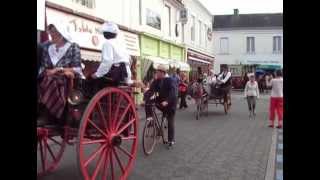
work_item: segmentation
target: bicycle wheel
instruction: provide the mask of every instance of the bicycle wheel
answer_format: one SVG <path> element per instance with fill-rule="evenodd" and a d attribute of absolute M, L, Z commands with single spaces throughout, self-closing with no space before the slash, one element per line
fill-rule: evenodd
<path fill-rule="evenodd" d="M 142 140 L 143 146 L 143 150 L 145 154 L 146 155 L 150 155 L 152 153 L 156 143 L 156 135 L 157 131 L 156 128 L 155 121 L 154 119 L 152 120 L 146 120 L 143 131 L 143 136 Z"/>
<path fill-rule="evenodd" d="M 163 116 L 162 118 L 161 127 L 163 143 L 166 144 L 168 141 L 168 122 L 167 118 Z"/>

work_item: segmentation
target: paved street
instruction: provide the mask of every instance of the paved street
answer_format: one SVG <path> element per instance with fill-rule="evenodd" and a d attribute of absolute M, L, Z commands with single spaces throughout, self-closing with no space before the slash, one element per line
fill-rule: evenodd
<path fill-rule="evenodd" d="M 241 93 L 233 93 L 232 98 L 232 106 L 228 115 L 224 115 L 223 105 L 209 105 L 209 117 L 203 117 L 197 121 L 194 114 L 195 107 L 191 104 L 188 109 L 178 111 L 176 117 L 176 144 L 173 149 L 167 150 L 164 145 L 159 143 L 156 147 L 153 153 L 149 156 L 145 156 L 142 149 L 141 140 L 141 132 L 140 135 L 137 158 L 133 169 L 128 180 L 265 180 L 268 164 L 269 155 L 272 142 L 272 133 L 277 132 L 267 127 L 268 123 L 268 112 L 269 96 L 262 95 L 261 99 L 257 103 L 257 115 L 255 120 L 248 118 L 247 104 Z M 73 146 L 67 148 L 59 168 L 51 174 L 41 179 L 44 180 L 62 180 L 81 179 L 77 165 L 76 154 L 76 148 Z M 144 120 L 145 119 L 141 118 L 140 125 L 140 132 L 142 131 Z"/>

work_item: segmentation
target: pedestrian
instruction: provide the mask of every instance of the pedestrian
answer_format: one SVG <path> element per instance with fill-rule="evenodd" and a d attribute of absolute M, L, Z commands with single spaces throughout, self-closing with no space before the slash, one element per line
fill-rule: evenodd
<path fill-rule="evenodd" d="M 179 91 L 180 97 L 180 104 L 179 109 L 186 108 L 188 107 L 186 100 L 187 93 L 188 83 L 187 78 L 185 74 L 186 73 L 181 72 L 180 75 Z"/>
<path fill-rule="evenodd" d="M 244 89 L 246 85 L 249 80 L 248 74 L 246 71 L 243 78 L 243 87 Z"/>
<path fill-rule="evenodd" d="M 271 88 L 270 107 L 269 117 L 270 123 L 269 127 L 274 127 L 274 122 L 276 113 L 277 113 L 278 119 L 278 124 L 277 128 L 282 128 L 283 112 L 283 81 L 282 72 L 281 70 L 277 70 L 276 72 L 276 76 L 275 78 L 271 80 L 270 84 Z"/>
<path fill-rule="evenodd" d="M 264 89 L 263 86 L 264 80 L 263 75 L 259 75 L 258 78 L 258 84 L 260 92 L 260 93 L 264 93 Z"/>
<path fill-rule="evenodd" d="M 254 74 L 249 74 L 249 79 L 250 79 L 247 83 L 245 87 L 244 94 L 244 95 L 247 100 L 249 110 L 250 114 L 249 117 L 253 116 L 251 115 L 255 116 L 256 99 L 260 98 L 259 97 L 259 90 L 257 80 L 256 82 Z"/>
<path fill-rule="evenodd" d="M 168 77 L 166 77 L 166 73 L 167 69 L 164 65 L 158 65 L 156 69 L 156 73 L 157 77 L 152 83 L 149 90 L 145 93 L 145 96 L 146 104 L 150 104 L 151 98 L 152 96 L 156 95 L 155 102 L 156 100 L 156 106 L 159 110 L 163 112 L 164 116 L 166 116 L 168 121 L 168 143 L 169 147 L 173 146 L 174 143 L 175 145 L 175 124 L 174 122 L 177 105 L 177 98 L 176 93 L 174 88 L 175 84 L 175 83 L 172 78 Z M 152 120 L 152 110 L 150 106 L 145 106 L 145 110 L 147 119 L 148 121 Z"/>

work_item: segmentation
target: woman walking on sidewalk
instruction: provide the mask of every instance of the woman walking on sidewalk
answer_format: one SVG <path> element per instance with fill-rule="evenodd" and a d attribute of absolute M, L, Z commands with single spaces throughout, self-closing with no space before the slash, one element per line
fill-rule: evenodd
<path fill-rule="evenodd" d="M 259 89 L 257 81 L 255 81 L 255 77 L 254 74 L 250 74 L 249 76 L 250 80 L 246 83 L 244 93 L 244 95 L 247 100 L 250 114 L 249 117 L 253 116 L 251 115 L 255 116 L 256 99 L 259 98 Z"/>
<path fill-rule="evenodd" d="M 274 127 L 275 114 L 277 111 L 278 119 L 278 124 L 277 128 L 282 128 L 283 112 L 283 81 L 282 72 L 281 70 L 277 70 L 276 72 L 276 76 L 275 78 L 271 80 L 270 85 L 272 87 L 271 91 L 270 106 L 270 113 L 269 115 L 270 123 L 272 123 L 268 126 L 272 128 Z"/>

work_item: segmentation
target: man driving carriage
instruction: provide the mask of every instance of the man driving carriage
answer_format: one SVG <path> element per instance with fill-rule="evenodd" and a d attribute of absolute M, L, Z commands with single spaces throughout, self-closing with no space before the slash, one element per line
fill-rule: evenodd
<path fill-rule="evenodd" d="M 231 101 L 230 92 L 232 87 L 231 78 L 232 75 L 228 68 L 228 65 L 224 64 L 226 65 L 222 65 L 221 68 L 222 72 L 218 75 L 217 80 L 217 81 L 219 92 L 220 95 L 224 95 L 224 97 L 226 101 L 227 99 L 229 107 L 231 105 Z"/>
<path fill-rule="evenodd" d="M 102 60 L 96 72 L 92 74 L 87 83 L 87 87 L 91 87 L 90 94 L 94 94 L 101 89 L 107 86 L 117 86 L 120 82 L 124 82 L 128 84 L 132 84 L 131 76 L 130 63 L 130 57 L 126 50 L 125 46 L 119 37 L 119 29 L 117 24 L 111 22 L 107 22 L 103 24 L 102 29 L 103 34 L 106 40 L 103 45 L 102 52 Z"/>

